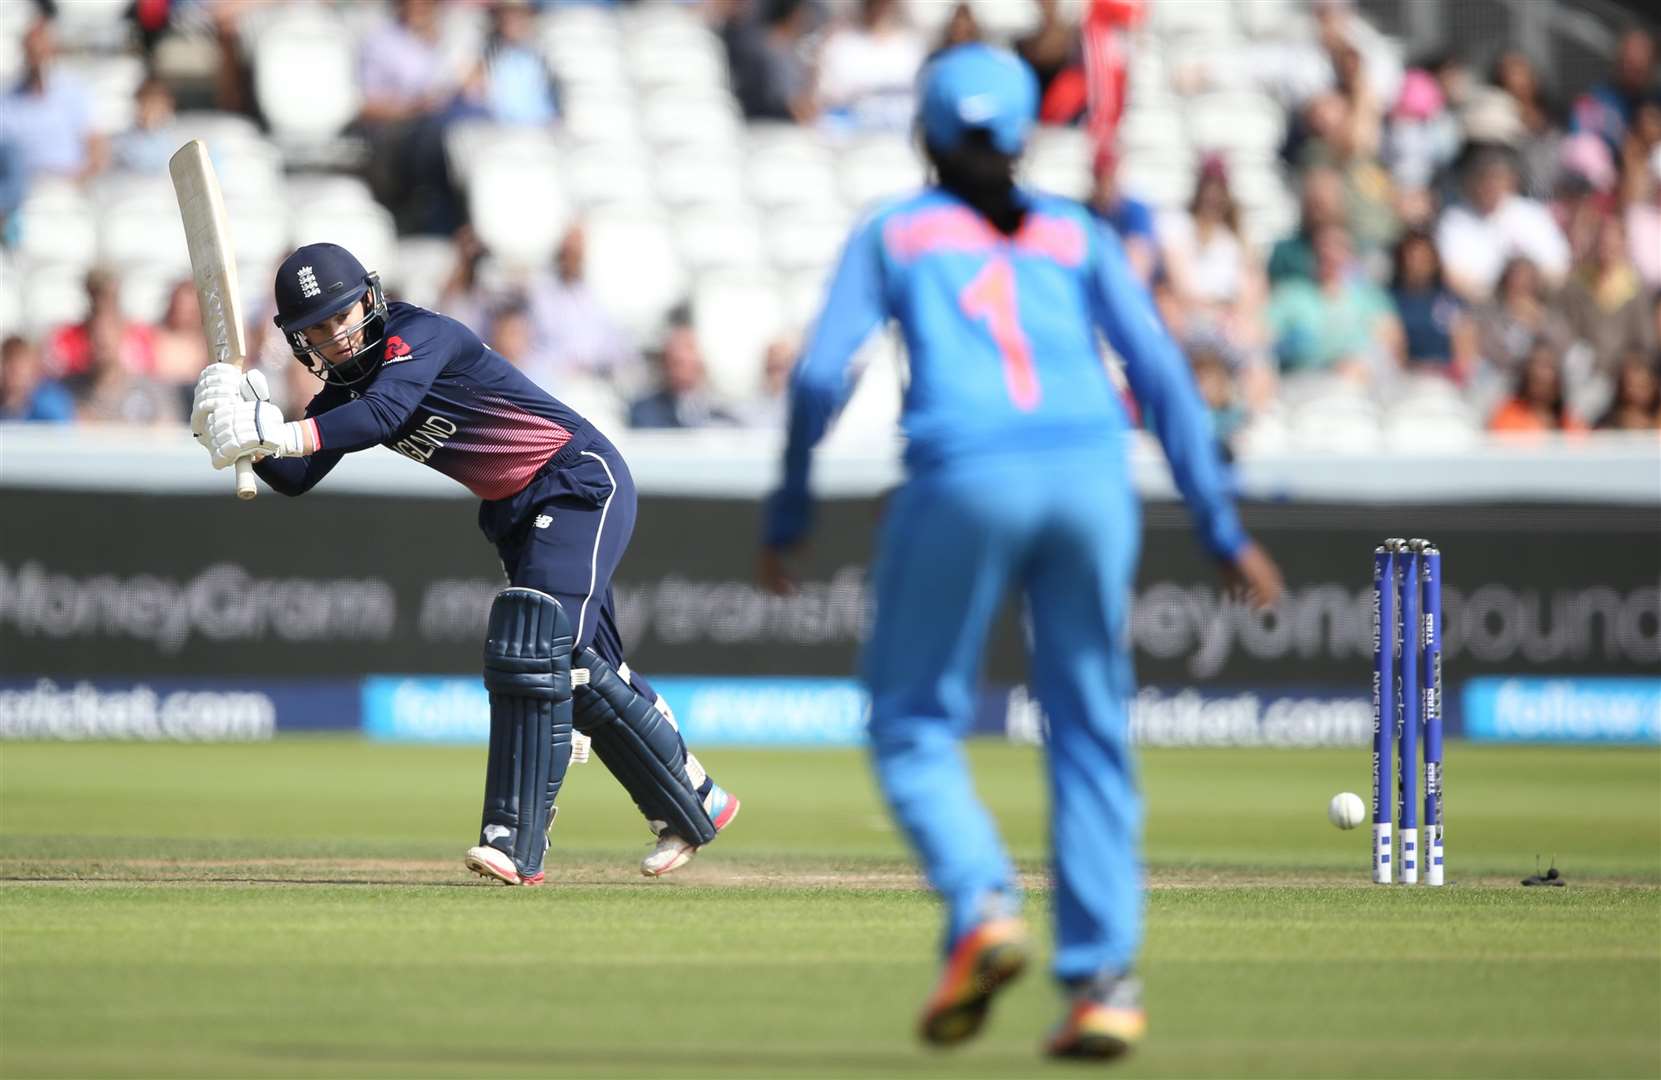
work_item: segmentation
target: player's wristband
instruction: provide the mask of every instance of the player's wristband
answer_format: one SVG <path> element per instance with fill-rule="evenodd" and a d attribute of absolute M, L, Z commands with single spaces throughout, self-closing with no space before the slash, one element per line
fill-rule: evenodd
<path fill-rule="evenodd" d="M 283 440 L 283 456 L 309 456 L 321 449 L 321 440 L 315 420 L 310 418 L 289 422 L 284 425 Z"/>

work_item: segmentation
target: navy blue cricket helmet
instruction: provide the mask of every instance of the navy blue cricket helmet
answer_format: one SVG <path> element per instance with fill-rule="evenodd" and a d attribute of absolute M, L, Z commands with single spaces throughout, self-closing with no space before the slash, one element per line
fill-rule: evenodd
<path fill-rule="evenodd" d="M 295 357 L 323 381 L 343 386 L 357 383 L 370 375 L 381 360 L 381 343 L 385 333 L 387 306 L 377 275 L 370 272 L 345 248 L 328 242 L 302 246 L 282 262 L 275 279 L 276 325 L 283 332 Z M 369 301 L 363 318 L 341 332 L 346 337 L 364 331 L 364 344 L 343 362 L 329 363 L 318 347 L 307 342 L 304 330 L 351 307 L 367 296 Z"/>

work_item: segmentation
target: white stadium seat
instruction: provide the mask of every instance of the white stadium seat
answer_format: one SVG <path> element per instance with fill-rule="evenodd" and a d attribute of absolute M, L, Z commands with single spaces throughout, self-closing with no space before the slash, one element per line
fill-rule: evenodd
<path fill-rule="evenodd" d="M 65 58 L 58 61 L 60 67 L 82 83 L 90 96 L 92 128 L 100 135 L 114 135 L 132 128 L 136 113 L 135 93 L 144 78 L 144 63 L 135 55 L 100 55 L 94 58 Z M 72 3 L 64 6 L 71 9 L 81 7 L 81 3 Z"/>
<path fill-rule="evenodd" d="M 631 98 L 622 94 L 614 94 L 609 91 L 601 94 L 572 94 L 565 103 L 562 124 L 565 133 L 574 139 L 590 141 L 607 140 L 638 140 L 644 137 L 640 119 Z"/>
<path fill-rule="evenodd" d="M 656 158 L 653 168 L 658 196 L 669 205 L 695 204 L 723 204 L 746 205 L 744 159 L 738 154 L 713 153 L 706 147 L 670 148 Z"/>
<path fill-rule="evenodd" d="M 32 267 L 23 277 L 23 298 L 20 321 L 24 334 L 38 336 L 66 323 L 78 321 L 85 317 L 88 307 L 83 269 L 58 265 L 54 267 Z"/>
<path fill-rule="evenodd" d="M 340 134 L 355 117 L 360 106 L 352 40 L 340 20 L 321 7 L 308 7 L 286 12 L 271 21 L 259 35 L 253 58 L 255 91 L 261 111 L 279 142 L 313 145 L 329 141 Z"/>
<path fill-rule="evenodd" d="M 164 267 L 183 276 L 191 270 L 183 228 L 176 203 L 172 198 L 154 199 L 147 196 L 137 196 L 107 205 L 101 215 L 99 229 L 99 252 L 101 261 L 109 266 L 122 269 L 137 264 Z"/>
<path fill-rule="evenodd" d="M 372 206 L 354 208 L 312 207 L 297 207 L 292 222 L 292 242 L 296 247 L 318 242 L 329 242 L 345 247 L 371 272 L 387 273 L 397 246 L 391 214 L 381 207 Z"/>
<path fill-rule="evenodd" d="M 838 160 L 839 179 L 849 204 L 862 210 L 874 201 L 914 191 L 922 185 L 926 176 L 925 168 L 918 152 L 905 137 L 897 135 L 889 137 L 875 137 L 858 141 L 845 150 Z"/>
<path fill-rule="evenodd" d="M 30 267 L 55 265 L 82 268 L 90 266 L 98 256 L 98 235 L 95 221 L 89 207 L 74 208 L 38 202 L 32 198 L 25 202 L 18 215 L 19 251 Z"/>
<path fill-rule="evenodd" d="M 1187 37 L 1214 40 L 1228 39 L 1238 34 L 1239 30 L 1235 21 L 1237 0 L 1165 0 L 1150 5 L 1149 27 L 1159 36 L 1165 38 Z"/>
<path fill-rule="evenodd" d="M 313 173 L 289 177 L 285 186 L 289 205 L 295 209 L 318 209 L 347 210 L 366 207 L 372 208 L 378 205 L 367 185 L 356 177 L 341 174 Z"/>
<path fill-rule="evenodd" d="M 120 308 L 128 318 L 151 323 L 159 322 L 163 318 L 174 287 L 189 276 L 178 274 L 174 268 L 136 264 L 123 271 L 118 286 Z"/>
<path fill-rule="evenodd" d="M 546 265 L 572 217 L 561 184 L 572 177 L 560 167 L 562 159 L 549 140 L 539 144 L 497 145 L 472 170 L 468 186 L 468 202 L 471 220 L 480 242 L 501 260 L 513 266 L 530 267 Z"/>
<path fill-rule="evenodd" d="M 708 95 L 688 96 L 678 88 L 668 88 L 651 94 L 640 104 L 641 130 L 648 140 L 659 145 L 688 144 L 736 147 L 742 144 L 744 131 L 742 116 L 728 95 Z"/>
<path fill-rule="evenodd" d="M 843 198 L 832 156 L 828 150 L 818 144 L 781 142 L 775 145 L 752 148 L 746 167 L 750 194 L 760 205 L 772 207 L 789 205 L 794 206 L 830 207 L 841 205 Z"/>
<path fill-rule="evenodd" d="M 796 209 L 787 209 L 773 213 L 767 220 L 766 237 L 769 255 L 774 265 L 787 272 L 810 271 L 824 275 L 832 268 L 846 242 L 856 216 L 840 210 L 814 213 Z"/>
<path fill-rule="evenodd" d="M 584 207 L 617 204 L 638 207 L 654 207 L 657 201 L 657 189 L 650 158 L 634 143 L 587 144 L 566 155 L 558 178 L 574 203 Z"/>
<path fill-rule="evenodd" d="M 685 299 L 686 281 L 671 228 L 663 215 L 628 210 L 603 208 L 585 218 L 587 282 L 601 304 L 640 341 L 658 334 L 663 318 L 670 308 Z"/>
<path fill-rule="evenodd" d="M 0 250 L 0 283 L 6 283 L 0 289 L 0 338 L 21 332 L 22 308 L 22 275 L 15 262 Z"/>
<path fill-rule="evenodd" d="M 692 299 L 694 325 L 708 366 L 710 379 L 717 392 L 737 401 L 756 393 L 767 345 L 788 331 L 782 302 L 773 279 L 767 276 L 711 275 L 700 281 Z"/>
<path fill-rule="evenodd" d="M 694 206 L 681 209 L 674 216 L 674 230 L 683 260 L 694 273 L 709 270 L 755 270 L 763 267 L 768 259 L 762 231 L 754 214 L 746 208 L 727 206 Z"/>
<path fill-rule="evenodd" d="M 276 265 L 290 250 L 290 222 L 285 203 L 262 199 L 252 199 L 227 196 L 225 202 L 235 252 L 239 262 Z"/>
<path fill-rule="evenodd" d="M 408 236 L 398 241 L 395 265 L 387 279 L 387 289 L 409 302 L 430 309 L 435 307 L 444 286 L 456 266 L 456 253 L 454 244 L 448 238 L 427 236 Z"/>
<path fill-rule="evenodd" d="M 827 270 L 811 269 L 792 273 L 785 277 L 781 291 L 787 328 L 790 332 L 799 336 L 809 330 L 822 311 L 830 278 Z"/>

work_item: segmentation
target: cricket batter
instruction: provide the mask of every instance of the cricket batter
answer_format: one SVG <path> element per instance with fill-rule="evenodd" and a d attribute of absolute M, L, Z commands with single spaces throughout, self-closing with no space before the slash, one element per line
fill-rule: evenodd
<path fill-rule="evenodd" d="M 880 787 L 947 908 L 944 969 L 921 1017 L 921 1037 L 934 1044 L 955 1044 L 979 1032 L 993 996 L 1026 966 L 1029 951 L 1016 874 L 992 822 L 975 796 L 958 740 L 968 723 L 983 644 L 1005 589 L 1019 588 L 1031 615 L 1031 678 L 1048 719 L 1057 977 L 1072 998 L 1046 1049 L 1060 1057 L 1114 1058 L 1136 1046 L 1147 1026 L 1134 966 L 1141 940 L 1140 804 L 1128 742 L 1127 706 L 1133 692 L 1127 613 L 1139 543 L 1139 511 L 1126 464 L 1127 407 L 1096 347 L 1098 329 L 1118 352 L 1144 420 L 1160 440 L 1202 539 L 1234 585 L 1266 605 L 1280 594 L 1279 570 L 1245 535 L 1227 496 L 1207 420 L 1183 357 L 1164 331 L 1114 236 L 1074 202 L 1022 189 L 1012 177 L 1035 117 L 1035 77 L 1010 53 L 978 44 L 950 48 L 926 66 L 921 78 L 919 129 L 938 182 L 874 212 L 852 235 L 793 379 L 783 482 L 768 504 L 761 567 L 763 583 L 781 592 L 791 587 L 785 556 L 809 531 L 809 453 L 850 393 L 849 361 L 865 338 L 889 318 L 899 322 L 910 355 L 910 379 L 903 406 L 907 477 L 888 505 L 874 576 L 876 617 L 862 667 L 872 700 L 870 742 Z"/>
<path fill-rule="evenodd" d="M 432 311 L 385 299 L 377 278 L 337 244 L 310 244 L 295 251 L 279 268 L 275 284 L 276 320 L 294 355 L 325 383 L 299 420 L 288 421 L 269 399 L 263 375 L 218 363 L 205 369 L 194 392 L 193 428 L 220 469 L 253 454 L 258 475 L 279 493 L 297 497 L 315 487 L 346 454 L 380 444 L 453 478 L 480 497 L 479 526 L 498 551 L 510 585 L 496 596 L 489 614 L 483 673 L 490 700 L 490 733 L 481 834 L 464 861 L 476 874 L 514 885 L 540 885 L 557 795 L 572 753 L 573 730 L 583 735 L 647 817 L 659 838 L 641 871 L 655 877 L 681 867 L 737 815 L 740 800 L 714 783 L 682 741 L 669 708 L 624 661 L 609 584 L 636 524 L 636 490 L 619 451 L 583 417 L 547 394 L 461 324 Z"/>

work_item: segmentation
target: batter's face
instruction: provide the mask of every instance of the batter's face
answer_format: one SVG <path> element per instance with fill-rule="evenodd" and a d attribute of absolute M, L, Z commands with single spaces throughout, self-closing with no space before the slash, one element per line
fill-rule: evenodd
<path fill-rule="evenodd" d="M 363 348 L 366 330 L 361 325 L 365 317 L 365 300 L 361 299 L 345 310 L 305 328 L 303 333 L 308 344 L 315 348 L 328 364 L 336 365 L 346 361 Z"/>

